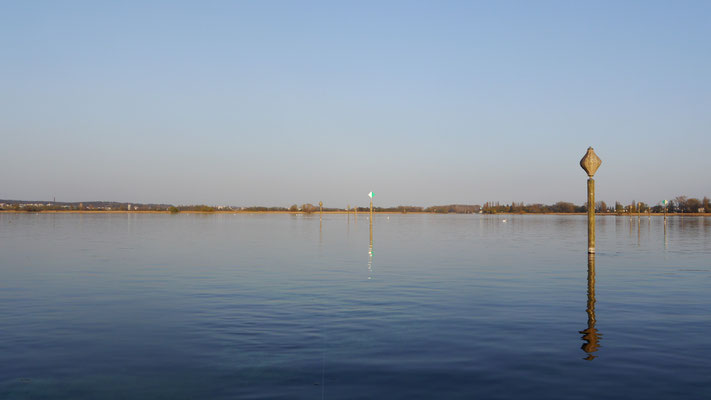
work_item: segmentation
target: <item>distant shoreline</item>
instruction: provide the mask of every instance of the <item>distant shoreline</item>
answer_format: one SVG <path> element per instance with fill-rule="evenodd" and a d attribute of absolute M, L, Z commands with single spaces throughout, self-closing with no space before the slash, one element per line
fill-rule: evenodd
<path fill-rule="evenodd" d="M 308 213 L 301 211 L 265 211 L 231 210 L 199 211 L 187 210 L 176 213 L 160 210 L 79 210 L 46 210 L 36 211 L 14 210 L 0 210 L 0 213 L 15 214 L 32 214 L 36 213 L 49 214 L 263 214 L 320 215 L 319 211 Z M 519 216 L 552 215 L 587 215 L 587 212 L 563 213 L 511 213 L 505 212 L 492 214 L 466 213 L 445 213 L 418 211 L 407 212 L 405 213 L 398 211 L 374 211 L 374 214 L 420 214 L 443 215 L 496 215 Z M 711 216 L 711 213 L 667 213 L 666 216 L 702 216 L 706 217 Z M 596 211 L 595 216 L 622 216 L 627 217 L 631 215 L 626 213 L 621 214 L 613 213 L 597 213 Z M 354 214 L 354 211 L 323 211 L 323 214 Z M 639 217 L 658 216 L 664 216 L 664 213 L 640 213 Z M 369 214 L 369 211 L 361 211 L 357 214 Z M 632 213 L 631 217 L 637 217 L 638 213 Z"/>

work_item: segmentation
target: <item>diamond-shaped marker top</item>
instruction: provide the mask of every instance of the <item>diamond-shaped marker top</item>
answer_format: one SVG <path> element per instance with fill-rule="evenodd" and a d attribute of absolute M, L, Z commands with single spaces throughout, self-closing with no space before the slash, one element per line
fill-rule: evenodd
<path fill-rule="evenodd" d="M 581 167 L 582 167 L 588 175 L 591 179 L 601 164 L 601 160 L 595 153 L 592 147 L 589 147 L 586 153 L 580 162 Z"/>

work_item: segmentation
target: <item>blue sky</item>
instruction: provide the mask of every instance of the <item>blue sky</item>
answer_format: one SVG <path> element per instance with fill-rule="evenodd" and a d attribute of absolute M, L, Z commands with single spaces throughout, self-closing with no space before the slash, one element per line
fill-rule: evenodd
<path fill-rule="evenodd" d="M 656 202 L 676 195 L 711 196 L 709 145 L 711 131 L 711 1 L 546 2 L 418 2 L 414 1 L 366 2 L 93 2 L 0 2 L 0 198 L 153 202 L 285 206 L 310 202 L 340 207 L 367 204 L 371 189 L 380 205 L 504 202 L 585 202 L 586 176 L 577 163 L 590 145 L 604 161 L 596 176 L 598 200 Z"/>

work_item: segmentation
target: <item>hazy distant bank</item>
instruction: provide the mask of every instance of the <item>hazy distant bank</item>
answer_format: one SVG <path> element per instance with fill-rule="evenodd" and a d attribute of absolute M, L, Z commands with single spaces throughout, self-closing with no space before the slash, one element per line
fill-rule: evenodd
<path fill-rule="evenodd" d="M 134 210 L 130 211 L 124 210 L 41 210 L 37 211 L 17 210 L 0 210 L 0 213 L 11 214 L 36 214 L 40 213 L 45 214 L 281 214 L 319 216 L 319 211 L 309 213 L 301 211 L 267 211 L 233 210 L 199 211 L 191 210 L 175 212 L 160 210 Z M 482 215 L 486 216 L 503 215 L 524 216 L 528 215 L 532 216 L 539 215 L 587 215 L 587 212 L 572 212 L 568 213 L 560 212 L 524 213 L 515 212 L 485 213 L 449 213 L 425 211 L 402 212 L 398 211 L 378 211 L 374 210 L 373 214 L 386 214 L 399 215 L 418 214 L 445 215 Z M 664 216 L 664 213 L 631 213 L 602 213 L 596 212 L 596 216 L 620 216 L 636 218 L 638 215 L 642 218 L 650 216 Z M 666 216 L 711 216 L 711 213 L 674 213 L 668 212 Z M 336 211 L 323 211 L 323 215 L 342 215 L 351 214 L 355 215 L 354 211 L 347 211 L 340 210 Z M 369 211 L 358 211 L 357 215 L 368 215 Z"/>

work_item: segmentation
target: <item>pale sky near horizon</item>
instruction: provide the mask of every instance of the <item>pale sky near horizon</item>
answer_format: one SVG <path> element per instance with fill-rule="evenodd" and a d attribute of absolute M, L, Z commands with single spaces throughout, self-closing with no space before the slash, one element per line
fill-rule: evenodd
<path fill-rule="evenodd" d="M 105 200 L 186 204 L 267 205 L 286 206 L 322 200 L 326 206 L 366 205 L 372 189 L 379 205 L 481 204 L 486 201 L 585 202 L 586 176 L 577 163 L 590 145 L 604 161 L 596 176 L 598 200 L 628 202 L 634 199 L 652 203 L 679 195 L 711 196 L 709 141 L 711 131 L 711 1 L 637 1 L 581 2 L 559 1 L 369 1 L 357 2 L 261 1 L 187 2 L 3 1 L 0 10 L 0 199 L 73 201 Z"/>

